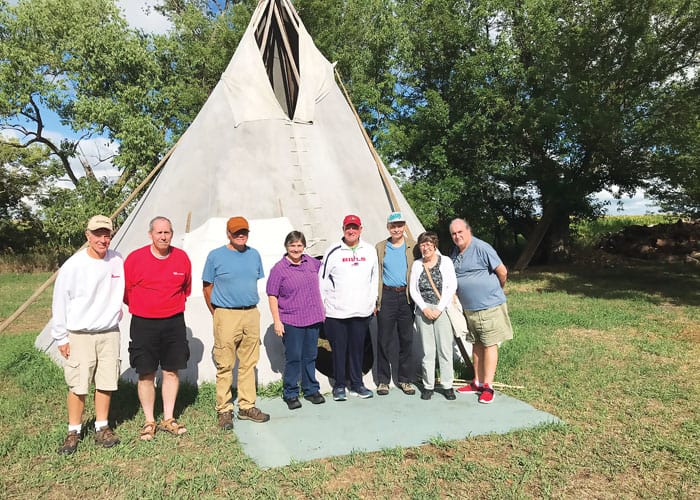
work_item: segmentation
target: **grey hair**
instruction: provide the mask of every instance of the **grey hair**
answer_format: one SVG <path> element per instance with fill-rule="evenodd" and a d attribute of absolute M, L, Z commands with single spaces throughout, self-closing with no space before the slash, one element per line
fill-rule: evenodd
<path fill-rule="evenodd" d="M 292 231 L 286 236 L 284 244 L 285 248 L 289 246 L 291 243 L 301 242 L 305 248 L 306 246 L 306 241 L 305 236 L 302 232 L 298 231 Z"/>
<path fill-rule="evenodd" d="M 470 225 L 465 219 L 461 218 L 454 218 L 450 223 L 449 225 L 450 229 L 455 222 L 460 222 L 464 224 L 466 228 L 466 229 L 471 230 L 471 226 Z"/>
<path fill-rule="evenodd" d="M 155 216 L 149 223 L 149 233 L 153 231 L 155 222 L 161 220 L 167 221 L 170 227 L 171 232 L 174 232 L 172 226 L 172 222 L 167 217 L 161 216 Z"/>

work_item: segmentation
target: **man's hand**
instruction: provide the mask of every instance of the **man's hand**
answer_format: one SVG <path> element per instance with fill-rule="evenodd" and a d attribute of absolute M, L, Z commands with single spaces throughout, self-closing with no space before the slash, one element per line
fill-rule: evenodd
<path fill-rule="evenodd" d="M 58 349 L 61 355 L 66 359 L 68 359 L 70 355 L 70 344 L 69 343 L 62 345 L 58 346 Z"/>

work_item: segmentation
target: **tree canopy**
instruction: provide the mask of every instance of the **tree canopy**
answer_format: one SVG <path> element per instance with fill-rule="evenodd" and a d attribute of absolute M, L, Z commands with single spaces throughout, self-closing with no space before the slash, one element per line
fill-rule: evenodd
<path fill-rule="evenodd" d="M 503 246 L 531 236 L 538 224 L 546 226 L 542 258 L 565 258 L 570 244 L 570 224 L 577 218 L 599 216 L 602 207 L 593 195 L 607 189 L 622 197 L 642 187 L 666 209 L 692 215 L 700 212 L 700 183 L 697 165 L 700 140 L 700 80 L 697 73 L 700 42 L 700 11 L 696 0 L 646 0 L 638 3 L 609 0 L 486 0 L 479 2 L 446 2 L 442 0 L 297 0 L 294 4 L 319 48 L 337 67 L 375 144 L 400 180 L 404 192 L 426 227 L 444 228 L 453 216 L 467 217 L 480 234 Z M 68 244 L 81 234 L 84 214 L 94 210 L 109 212 L 125 198 L 189 126 L 229 61 L 258 1 L 165 0 L 157 9 L 172 21 L 172 30 L 160 36 L 130 29 L 112 0 L 19 0 L 14 6 L 0 0 L 0 127 L 20 140 L 2 139 L 4 170 L 25 161 L 24 174 L 14 169 L 6 185 L 40 190 L 26 175 L 47 179 L 60 175 L 72 182 L 73 190 L 43 187 L 38 201 L 28 206 L 10 186 L 0 202 L 16 206 L 2 215 L 15 221 L 27 219 L 30 210 L 38 211 L 45 228 Z M 104 136 L 118 145 L 118 154 L 111 159 L 121 174 L 117 179 L 99 179 L 91 162 L 80 154 L 82 140 Z M 73 132 L 60 139 L 47 132 L 47 112 Z"/>
<path fill-rule="evenodd" d="M 393 158 L 408 172 L 408 191 L 420 199 L 422 211 L 444 223 L 454 215 L 465 215 L 486 228 L 498 228 L 505 222 L 508 231 L 529 236 L 541 214 L 551 214 L 551 224 L 546 238 L 549 257 L 565 254 L 569 246 L 569 226 L 572 218 L 596 215 L 599 209 L 592 195 L 616 186 L 621 194 L 632 193 L 639 187 L 649 187 L 651 179 L 663 179 L 667 186 L 679 187 L 678 168 L 693 164 L 688 155 L 692 132 L 676 135 L 664 124 L 672 121 L 678 128 L 697 130 L 697 108 L 679 113 L 680 95 L 697 101 L 697 76 L 700 18 L 697 1 L 669 0 L 623 3 L 610 0 L 582 1 L 495 0 L 476 3 L 452 3 L 436 1 L 400 1 L 402 16 L 413 29 L 408 31 L 407 48 L 399 58 L 404 78 L 400 83 L 403 97 Z"/>

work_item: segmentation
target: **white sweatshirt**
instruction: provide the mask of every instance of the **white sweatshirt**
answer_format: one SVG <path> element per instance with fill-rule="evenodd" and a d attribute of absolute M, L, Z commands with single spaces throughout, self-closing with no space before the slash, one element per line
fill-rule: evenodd
<path fill-rule="evenodd" d="M 366 317 L 373 314 L 378 294 L 378 260 L 375 247 L 360 240 L 357 246 L 353 249 L 349 247 L 342 241 L 329 247 L 324 256 L 319 273 L 321 294 L 327 318 L 345 319 L 353 317 Z"/>
<path fill-rule="evenodd" d="M 122 315 L 122 304 L 124 293 L 124 282 L 123 259 L 116 251 L 108 250 L 104 259 L 96 259 L 89 256 L 85 248 L 69 258 L 60 269 L 54 288 L 52 308 L 52 335 L 59 346 L 68 343 L 68 331 L 100 332 L 117 328 Z"/>

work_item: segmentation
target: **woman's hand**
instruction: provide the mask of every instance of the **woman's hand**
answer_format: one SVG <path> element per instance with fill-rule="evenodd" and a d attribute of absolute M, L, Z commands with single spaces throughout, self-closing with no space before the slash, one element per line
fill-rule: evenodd
<path fill-rule="evenodd" d="M 422 310 L 423 315 L 429 320 L 433 321 L 437 319 L 440 315 L 442 313 L 438 310 L 431 307 L 426 307 L 426 308 Z"/>
<path fill-rule="evenodd" d="M 280 321 L 275 321 L 274 324 L 274 330 L 276 335 L 280 337 L 284 336 L 284 327 L 282 322 Z"/>

